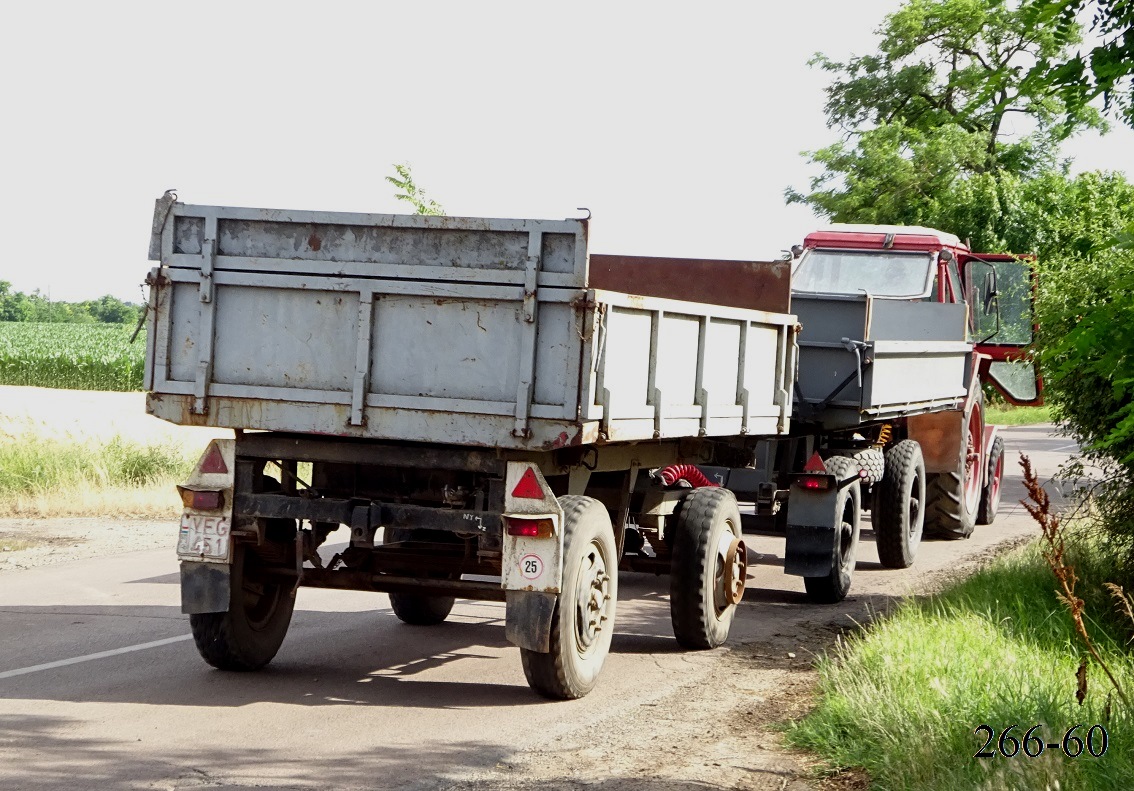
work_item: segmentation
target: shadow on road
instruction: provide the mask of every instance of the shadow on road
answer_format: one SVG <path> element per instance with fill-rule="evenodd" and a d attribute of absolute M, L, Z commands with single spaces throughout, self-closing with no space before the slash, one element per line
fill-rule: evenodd
<path fill-rule="evenodd" d="M 0 756 L 7 759 L 0 773 L 5 788 L 34 791 L 146 788 L 241 791 L 245 789 L 373 789 L 378 788 L 439 789 L 495 787 L 499 780 L 481 783 L 464 778 L 486 770 L 506 771 L 512 750 L 471 738 L 441 747 L 414 738 L 414 734 L 360 733 L 350 753 L 315 759 L 319 743 L 297 751 L 292 743 L 272 749 L 209 745 L 207 749 L 197 746 L 192 733 L 154 734 L 160 748 L 142 753 L 137 742 L 118 739 L 112 730 L 100 739 L 70 736 L 69 731 L 82 721 L 58 716 L 28 715 L 0 715 Z M 621 777 L 616 780 L 619 791 L 711 791 L 722 786 L 695 781 Z M 580 786 L 570 766 L 564 765 L 561 776 L 531 781 L 508 777 L 508 789 L 573 790 Z M 780 787 L 777 770 L 754 770 L 769 787 Z"/>

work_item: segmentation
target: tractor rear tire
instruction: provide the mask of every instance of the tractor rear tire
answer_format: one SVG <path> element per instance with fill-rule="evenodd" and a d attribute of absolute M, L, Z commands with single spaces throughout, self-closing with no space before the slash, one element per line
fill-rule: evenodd
<path fill-rule="evenodd" d="M 928 475 L 927 485 L 927 502 L 925 522 L 925 534 L 953 540 L 970 538 L 975 526 L 980 502 L 980 444 L 983 440 L 983 400 L 979 396 L 963 417 L 959 453 L 960 458 L 955 470 Z"/>

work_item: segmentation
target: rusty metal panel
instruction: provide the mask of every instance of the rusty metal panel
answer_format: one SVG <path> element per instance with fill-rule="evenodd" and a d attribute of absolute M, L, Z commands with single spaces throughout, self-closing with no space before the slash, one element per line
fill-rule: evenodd
<path fill-rule="evenodd" d="M 591 254 L 589 283 L 592 288 L 708 304 L 789 314 L 791 303 L 791 261 L 767 262 Z"/>
<path fill-rule="evenodd" d="M 907 423 L 908 437 L 918 442 L 921 447 L 927 473 L 955 472 L 961 463 L 961 439 L 965 424 L 965 416 L 962 410 L 954 410 L 914 416 L 910 417 Z"/>

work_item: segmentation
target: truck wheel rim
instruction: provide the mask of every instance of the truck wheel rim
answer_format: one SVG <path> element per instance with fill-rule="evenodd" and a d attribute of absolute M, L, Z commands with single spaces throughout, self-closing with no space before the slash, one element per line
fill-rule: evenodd
<path fill-rule="evenodd" d="M 981 430 L 981 414 L 979 406 L 974 406 L 969 418 L 968 425 L 963 487 L 963 492 L 967 509 L 970 513 L 975 511 L 981 493 L 980 466 L 981 453 L 978 442 Z"/>
<path fill-rule="evenodd" d="M 609 619 L 610 599 L 610 579 L 601 545 L 596 541 L 591 543 L 587 552 L 584 556 L 578 584 L 576 602 L 576 638 L 581 654 L 587 654 L 596 646 L 604 632 L 610 628 Z"/>
<path fill-rule="evenodd" d="M 728 607 L 738 604 L 743 598 L 747 576 L 747 551 L 744 542 L 729 531 L 722 539 L 720 546 L 724 548 L 724 553 L 718 552 L 716 582 L 714 594 L 714 603 L 718 616 Z"/>
<path fill-rule="evenodd" d="M 1001 493 L 1001 487 L 1003 471 L 1003 452 L 997 458 L 990 482 L 990 503 L 994 509 L 999 504 Z"/>
<path fill-rule="evenodd" d="M 259 631 L 269 624 L 278 606 L 279 592 L 279 586 L 265 583 L 258 584 L 244 581 L 242 587 L 245 617 L 248 626 L 255 631 Z"/>
<path fill-rule="evenodd" d="M 909 498 L 909 522 L 908 535 L 910 539 L 916 538 L 919 532 L 919 519 L 921 503 L 920 499 L 916 496 L 921 490 L 921 480 L 916 474 L 911 484 L 911 494 Z"/>

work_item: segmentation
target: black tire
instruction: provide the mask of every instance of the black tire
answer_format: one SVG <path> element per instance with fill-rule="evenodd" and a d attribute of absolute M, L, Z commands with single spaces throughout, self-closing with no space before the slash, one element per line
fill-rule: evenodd
<path fill-rule="evenodd" d="M 678 643 L 687 649 L 711 649 L 723 644 L 727 638 L 736 610 L 737 593 L 742 596 L 747 567 L 746 549 L 742 539 L 740 512 L 734 494 L 725 488 L 706 487 L 693 490 L 681 503 L 675 515 L 670 539 L 672 546 L 670 585 L 670 606 L 673 631 Z"/>
<path fill-rule="evenodd" d="M 872 518 L 879 560 L 884 567 L 899 569 L 911 566 L 916 556 L 924 529 L 926 493 L 926 476 L 923 456 L 919 444 L 912 440 L 901 440 L 885 452 L 885 471 L 874 491 Z"/>
<path fill-rule="evenodd" d="M 549 653 L 520 649 L 524 673 L 530 687 L 543 696 L 554 699 L 575 699 L 583 697 L 593 689 L 609 651 L 614 628 L 617 599 L 617 547 L 609 514 L 605 506 L 593 498 L 577 495 L 566 495 L 558 498 L 563 510 L 563 583 L 553 617 Z"/>
<path fill-rule="evenodd" d="M 973 405 L 964 413 L 960 441 L 960 458 L 956 470 L 927 475 L 927 501 L 924 534 L 954 540 L 969 538 L 975 527 L 980 498 L 979 464 L 972 459 L 984 436 L 973 437 L 974 429 L 983 432 L 983 400 L 979 395 Z M 972 476 L 977 476 L 975 483 Z"/>
<path fill-rule="evenodd" d="M 982 489 L 981 499 L 976 521 L 980 525 L 988 525 L 993 523 L 998 513 L 1001 498 L 1004 444 L 1002 437 L 998 436 L 994 439 L 989 455 L 988 469 L 988 481 Z"/>
<path fill-rule="evenodd" d="M 190 626 L 199 653 L 207 663 L 221 670 L 238 671 L 252 671 L 264 666 L 274 658 L 286 635 L 294 609 L 293 584 L 284 578 L 269 582 L 255 572 L 258 562 L 253 550 L 243 545 L 236 545 L 230 573 L 230 604 L 228 612 L 190 615 Z"/>
<path fill-rule="evenodd" d="M 821 577 L 804 577 L 804 585 L 809 599 L 818 603 L 836 603 L 841 601 L 849 594 L 856 560 L 857 548 L 861 526 L 861 485 L 856 481 L 838 491 L 833 515 L 837 545 L 835 556 L 836 562 L 828 575 Z M 842 481 L 858 474 L 859 466 L 854 460 L 844 457 L 833 457 L 825 462 L 827 472 Z"/>
<path fill-rule="evenodd" d="M 451 612 L 455 602 L 455 597 L 401 592 L 391 592 L 389 596 L 392 608 L 397 618 L 408 625 L 421 626 L 431 626 L 443 623 Z M 420 531 L 409 528 L 384 528 L 384 542 L 392 543 L 423 538 Z"/>

